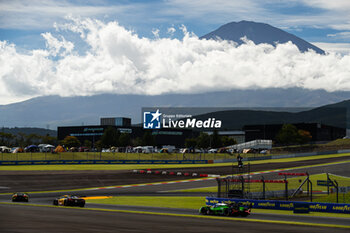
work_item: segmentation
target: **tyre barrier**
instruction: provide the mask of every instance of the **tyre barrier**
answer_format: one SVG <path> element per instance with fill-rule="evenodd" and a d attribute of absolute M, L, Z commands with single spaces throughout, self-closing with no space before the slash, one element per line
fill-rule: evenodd
<path fill-rule="evenodd" d="M 182 173 L 184 172 L 168 171 L 158 171 L 160 170 L 152 171 L 151 169 L 148 169 L 144 170 L 133 170 L 132 173 L 137 174 L 151 174 L 160 175 L 183 176 L 201 177 L 205 178 L 206 177 L 220 177 L 220 175 L 210 174 L 202 174 L 186 172 Z"/>

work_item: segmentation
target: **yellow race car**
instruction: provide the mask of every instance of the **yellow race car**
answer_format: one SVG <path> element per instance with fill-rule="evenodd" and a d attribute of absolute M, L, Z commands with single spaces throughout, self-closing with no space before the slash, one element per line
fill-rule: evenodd
<path fill-rule="evenodd" d="M 85 200 L 82 198 L 78 196 L 72 195 L 64 195 L 60 197 L 55 199 L 53 202 L 54 205 L 63 206 L 75 206 L 84 207 L 85 205 Z"/>

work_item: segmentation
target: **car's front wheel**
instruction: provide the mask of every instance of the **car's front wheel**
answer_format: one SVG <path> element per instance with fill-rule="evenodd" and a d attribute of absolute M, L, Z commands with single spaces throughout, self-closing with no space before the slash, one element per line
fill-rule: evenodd
<path fill-rule="evenodd" d="M 240 216 L 245 217 L 249 216 L 248 215 L 248 213 L 244 212 L 240 214 Z"/>
<path fill-rule="evenodd" d="M 199 213 L 205 215 L 208 214 L 209 208 L 205 207 L 201 207 L 199 212 L 201 212 Z"/>
<path fill-rule="evenodd" d="M 231 215 L 230 214 L 230 213 L 229 209 L 225 209 L 224 211 L 224 215 L 227 216 Z"/>

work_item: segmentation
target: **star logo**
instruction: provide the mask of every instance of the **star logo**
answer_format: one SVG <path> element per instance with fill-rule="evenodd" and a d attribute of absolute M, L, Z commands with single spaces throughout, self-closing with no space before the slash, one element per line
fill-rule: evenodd
<path fill-rule="evenodd" d="M 159 117 L 163 114 L 159 113 L 159 109 L 156 109 L 158 110 L 154 113 L 151 113 L 151 114 L 153 117 L 151 121 L 152 122 L 155 120 L 159 121 Z"/>
<path fill-rule="evenodd" d="M 144 112 L 143 115 L 143 128 L 146 129 L 160 129 L 161 127 L 161 118 L 162 112 L 161 114 L 158 108 L 157 111 L 153 112 Z"/>

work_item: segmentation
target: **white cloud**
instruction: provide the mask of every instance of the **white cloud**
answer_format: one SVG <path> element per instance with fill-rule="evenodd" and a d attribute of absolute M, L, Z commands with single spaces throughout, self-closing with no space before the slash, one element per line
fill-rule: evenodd
<path fill-rule="evenodd" d="M 104 23 L 100 21 L 91 19 L 74 19 L 63 25 L 58 25 L 59 30 L 65 30 L 80 34 L 82 40 L 89 45 L 87 50 L 82 55 L 75 52 L 77 44 L 66 40 L 62 35 L 42 34 L 47 42 L 47 50 L 34 50 L 26 54 L 17 51 L 15 46 L 6 42 L 0 42 L 0 87 L 3 98 L 9 100 L 41 95 L 59 95 L 63 96 L 86 95 L 91 95 L 103 93 L 142 94 L 151 95 L 169 93 L 200 93 L 204 92 L 237 89 L 281 88 L 298 87 L 312 89 L 324 89 L 328 91 L 350 90 L 350 55 L 341 56 L 337 54 L 319 55 L 314 52 L 300 53 L 296 46 L 291 43 L 281 44 L 275 48 L 270 45 L 264 44 L 256 45 L 251 42 L 238 46 L 225 41 L 199 40 L 197 36 L 187 32 L 186 27 L 180 27 L 185 34 L 183 39 L 159 38 L 154 39 L 140 38 L 137 34 L 122 27 L 116 22 Z"/>
<path fill-rule="evenodd" d="M 56 55 L 64 56 L 70 53 L 71 53 L 74 48 L 74 44 L 72 42 L 66 41 L 64 37 L 61 37 L 61 40 L 58 39 L 51 35 L 53 34 L 49 33 L 42 33 L 41 35 L 43 36 L 46 41 L 46 47 L 50 50 L 50 54 L 53 56 L 58 56 Z"/>
<path fill-rule="evenodd" d="M 304 4 L 315 7 L 317 7 L 329 10 L 346 11 L 350 11 L 350 1 L 346 0 L 331 0 L 333 1 L 325 0 L 301 0 Z"/>
<path fill-rule="evenodd" d="M 162 12 L 166 15 L 180 15 L 184 17 L 192 18 L 201 17 L 211 18 L 220 14 L 223 16 L 227 16 L 227 14 L 234 15 L 241 15 L 248 14 L 254 12 L 259 13 L 259 9 L 260 10 L 264 9 L 260 5 L 260 3 L 255 0 L 246 0 L 243 5 L 241 1 L 214 0 L 190 0 L 192 1 L 184 0 L 169 0 L 164 2 L 167 7 Z"/>
<path fill-rule="evenodd" d="M 326 35 L 329 37 L 347 38 L 346 39 L 350 38 L 350 31 L 345 31 L 347 32 L 342 32 L 331 34 Z"/>
<path fill-rule="evenodd" d="M 159 38 L 159 34 L 160 30 L 158 29 L 154 29 L 153 28 L 152 33 L 155 38 Z"/>
<path fill-rule="evenodd" d="M 52 26 L 55 21 L 61 22 L 67 14 L 78 16 L 112 20 L 117 19 L 141 31 L 146 27 L 150 28 L 159 27 L 160 24 L 186 24 L 207 25 L 202 27 L 202 33 L 209 32 L 219 25 L 233 21 L 248 20 L 267 23 L 280 28 L 302 28 L 306 27 L 327 29 L 331 28 L 337 30 L 350 30 L 350 1 L 346 0 L 292 0 L 288 1 L 266 0 L 248 0 L 244 1 L 234 0 L 229 1 L 225 0 L 178 0 L 140 1 L 100 1 L 96 0 L 82 1 L 32 0 L 33 1 L 17 0 L 0 1 L 0 28 L 5 29 L 42 29 L 46 30 Z M 300 7 L 305 14 L 300 13 L 293 7 Z"/>
<path fill-rule="evenodd" d="M 78 15 L 84 17 L 103 17 L 109 14 L 117 15 L 129 11 L 135 10 L 140 4 L 127 5 L 127 4 L 122 5 L 122 4 L 107 5 L 102 1 L 89 1 L 92 4 L 88 5 L 89 2 L 81 2 L 77 1 L 75 2 L 51 0 L 33 0 L 29 1 L 23 0 L 9 0 L 5 1 L 0 1 L 0 28 L 23 29 L 27 30 L 30 29 L 46 29 L 52 27 L 53 22 L 64 19 L 65 15 Z"/>
<path fill-rule="evenodd" d="M 312 13 L 312 12 L 298 16 L 296 15 L 292 17 L 302 21 L 304 17 L 305 20 L 304 25 L 301 21 L 299 25 L 303 25 L 312 26 L 316 28 L 331 28 L 337 30 L 350 30 L 350 1 L 346 0 L 331 0 L 333 1 L 325 0 L 291 0 L 292 2 L 304 4 L 306 7 L 310 7 L 310 10 L 315 9 L 321 9 L 321 11 Z"/>
<path fill-rule="evenodd" d="M 317 28 L 330 28 L 338 30 L 350 30 L 350 1 L 346 0 L 337 0 L 333 1 L 325 0 L 292 0 L 288 1 L 268 0 L 248 0 L 243 2 L 236 0 L 229 1 L 221 0 L 194 0 L 190 1 L 184 0 L 169 0 L 165 2 L 169 7 L 160 12 L 165 15 L 171 15 L 180 16 L 186 19 L 200 19 L 210 24 L 220 23 L 221 24 L 233 21 L 248 20 L 267 23 L 280 28 L 306 27 Z M 296 8 L 300 8 L 304 14 L 297 11 Z M 291 9 L 288 13 L 281 13 L 281 9 L 285 12 Z M 318 11 L 314 9 L 322 9 Z"/>
<path fill-rule="evenodd" d="M 318 42 L 314 42 L 313 44 L 318 47 L 322 49 L 327 52 L 332 53 L 338 53 L 344 55 L 350 55 L 350 43 L 330 43 Z"/>
<path fill-rule="evenodd" d="M 167 29 L 167 33 L 172 36 L 176 31 L 177 30 L 173 27 L 171 27 Z"/>

